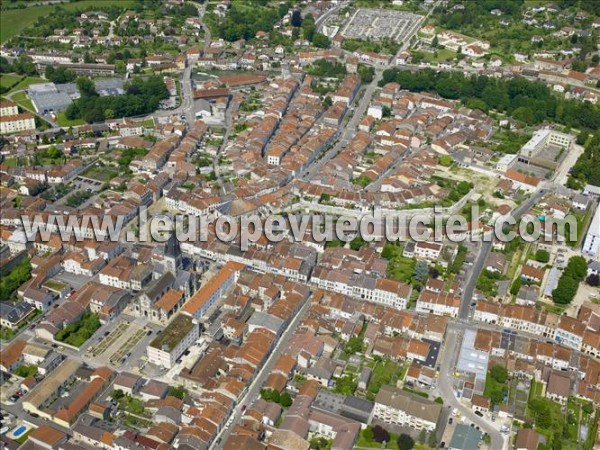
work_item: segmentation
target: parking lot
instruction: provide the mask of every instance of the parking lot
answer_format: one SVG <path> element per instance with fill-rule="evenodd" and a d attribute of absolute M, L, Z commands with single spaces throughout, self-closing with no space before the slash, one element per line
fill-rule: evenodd
<path fill-rule="evenodd" d="M 96 338 L 98 342 L 96 344 L 89 347 L 85 355 L 100 364 L 110 364 L 114 366 L 120 366 L 129 355 L 131 351 L 140 341 L 145 336 L 147 332 L 141 325 L 127 320 L 123 320 L 111 331 L 105 331 L 104 334 Z"/>

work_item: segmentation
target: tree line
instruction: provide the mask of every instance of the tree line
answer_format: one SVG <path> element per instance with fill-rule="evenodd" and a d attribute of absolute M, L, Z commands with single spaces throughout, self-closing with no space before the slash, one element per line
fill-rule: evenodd
<path fill-rule="evenodd" d="M 529 125 L 537 124 L 547 121 L 556 122 L 567 126 L 594 130 L 600 128 L 600 107 L 589 103 L 565 99 L 557 96 L 545 84 L 520 77 L 509 79 L 497 79 L 482 75 L 465 76 L 462 72 L 436 72 L 430 68 L 417 72 L 388 69 L 383 74 L 381 85 L 390 82 L 397 82 L 404 89 L 416 92 L 426 91 L 434 92 L 447 99 L 458 99 L 466 106 L 486 111 L 493 110 L 510 115 Z"/>
<path fill-rule="evenodd" d="M 106 96 L 99 96 L 95 89 L 93 82 L 88 77 L 81 77 L 76 80 L 81 96 L 70 105 L 65 112 L 67 119 L 72 120 L 80 118 L 89 123 L 99 122 L 110 119 L 145 114 L 155 111 L 159 105 L 160 101 L 169 97 L 169 92 L 161 77 L 153 76 L 147 79 L 135 78 L 129 83 L 125 85 L 126 93 L 122 95 Z"/>

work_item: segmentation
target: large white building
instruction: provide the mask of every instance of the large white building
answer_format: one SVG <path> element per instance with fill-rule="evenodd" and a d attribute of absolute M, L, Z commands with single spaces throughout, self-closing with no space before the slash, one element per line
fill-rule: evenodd
<path fill-rule="evenodd" d="M 569 150 L 573 140 L 573 136 L 563 133 L 548 129 L 543 129 L 537 131 L 532 137 L 521 149 L 520 154 L 525 157 L 529 158 L 537 156 L 542 151 L 550 145 L 561 147 Z"/>
<path fill-rule="evenodd" d="M 153 364 L 170 369 L 181 356 L 199 337 L 199 323 L 189 315 L 183 314 L 178 314 L 172 321 L 149 345 L 147 348 L 148 361 Z"/>
<path fill-rule="evenodd" d="M 392 425 L 405 426 L 418 430 L 435 431 L 440 418 L 442 405 L 395 387 L 389 386 L 382 386 L 376 397 L 372 415 L 372 420 Z"/>
<path fill-rule="evenodd" d="M 600 206 L 596 211 L 588 230 L 583 246 L 582 252 L 587 255 L 594 257 L 600 256 Z"/>
<path fill-rule="evenodd" d="M 2 114 L 0 117 L 0 134 L 3 134 L 18 133 L 16 132 L 35 130 L 35 116 L 30 113 L 22 113 L 20 114 L 6 115 Z"/>

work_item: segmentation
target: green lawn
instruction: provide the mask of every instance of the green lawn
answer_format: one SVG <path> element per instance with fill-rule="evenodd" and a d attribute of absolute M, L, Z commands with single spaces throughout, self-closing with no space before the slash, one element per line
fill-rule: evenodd
<path fill-rule="evenodd" d="M 397 439 L 398 441 L 398 435 L 390 432 L 390 441 L 383 447 L 382 444 L 370 439 L 365 436 L 365 431 L 367 430 L 362 430 L 360 433 L 354 448 L 365 448 L 388 449 L 397 450 L 398 448 Z"/>
<path fill-rule="evenodd" d="M 30 428 L 29 430 L 20 436 L 18 437 L 20 438 L 15 439 L 15 442 L 22 444 L 27 440 L 29 436 L 35 429 L 36 428 Z"/>
<path fill-rule="evenodd" d="M 68 325 L 57 333 L 56 340 L 77 347 L 79 347 L 88 340 L 101 325 L 96 314 L 88 312 L 87 311 L 79 320 L 72 324 Z"/>
<path fill-rule="evenodd" d="M 25 29 L 31 26 L 41 17 L 47 15 L 54 10 L 54 6 L 50 5 L 42 5 L 22 9 L 4 10 L 0 15 L 0 42 L 4 42 L 10 38 L 20 33 Z M 96 0 L 84 0 L 82 1 L 62 4 L 61 7 L 69 11 L 82 10 L 96 7 L 100 5 L 106 7 L 115 5 L 127 8 L 135 4 L 135 0 L 103 0 L 99 2 Z"/>
<path fill-rule="evenodd" d="M 452 60 L 456 57 L 457 53 L 454 52 L 448 49 L 442 49 L 437 51 L 437 56 L 433 53 L 423 52 L 425 56 L 425 60 L 431 62 L 442 62 Z"/>
<path fill-rule="evenodd" d="M 9 91 L 9 93 L 27 89 L 28 88 L 30 84 L 43 83 L 47 82 L 47 80 L 43 78 L 37 77 L 26 77 Z"/>
<path fill-rule="evenodd" d="M 22 77 L 21 75 L 11 74 L 3 74 L 0 78 L 0 86 L 4 88 L 10 88 L 15 84 L 20 81 Z"/>
<path fill-rule="evenodd" d="M 394 385 L 398 380 L 402 378 L 405 373 L 404 368 L 402 364 L 398 364 L 391 360 L 385 360 L 376 362 L 372 370 L 373 370 L 371 378 L 367 386 L 367 398 L 372 400 L 379 391 L 380 387 L 383 385 Z"/>
<path fill-rule="evenodd" d="M 494 392 L 500 391 L 501 392 L 508 392 L 508 383 L 500 383 L 491 376 L 491 372 L 492 371 L 488 370 L 485 383 L 484 391 L 483 395 L 486 397 L 491 398 Z"/>
<path fill-rule="evenodd" d="M 30 111 L 35 112 L 35 109 L 31 101 L 27 97 L 27 96 L 25 92 L 18 92 L 12 96 L 12 100 L 16 102 L 18 105 L 30 110 Z"/>
<path fill-rule="evenodd" d="M 60 127 L 68 127 L 84 125 L 85 121 L 82 119 L 78 119 L 70 120 L 66 118 L 65 114 L 64 110 L 63 112 L 58 112 L 56 121 Z"/>
<path fill-rule="evenodd" d="M 105 167 L 92 167 L 82 174 L 82 176 L 89 178 L 95 179 L 102 182 L 108 182 L 113 178 L 119 175 L 119 170 L 115 168 Z"/>

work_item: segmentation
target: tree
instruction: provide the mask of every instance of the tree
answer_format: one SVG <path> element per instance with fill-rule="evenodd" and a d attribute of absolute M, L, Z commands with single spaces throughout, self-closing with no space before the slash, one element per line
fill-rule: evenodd
<path fill-rule="evenodd" d="M 437 35 L 432 39 L 431 47 L 432 46 L 433 48 L 437 48 L 439 43 L 439 41 Z"/>
<path fill-rule="evenodd" d="M 286 392 L 286 393 L 281 394 L 279 403 L 282 407 L 287 408 L 291 406 L 293 402 L 293 400 L 289 393 Z"/>
<path fill-rule="evenodd" d="M 386 118 L 391 117 L 391 110 L 389 106 L 385 105 L 382 108 L 382 117 Z"/>
<path fill-rule="evenodd" d="M 389 432 L 385 429 L 379 425 L 375 425 L 372 430 L 373 436 L 373 440 L 379 443 L 385 442 L 389 442 L 390 436 Z"/>
<path fill-rule="evenodd" d="M 124 392 L 120 389 L 115 389 L 117 390 L 113 390 L 111 396 L 114 400 L 118 401 L 124 397 L 125 396 Z"/>
<path fill-rule="evenodd" d="M 415 265 L 414 272 L 414 278 L 419 281 L 422 282 L 426 281 L 427 278 L 429 274 L 429 268 L 428 264 L 424 261 L 423 260 L 419 260 Z"/>
<path fill-rule="evenodd" d="M 414 448 L 415 442 L 413 438 L 409 435 L 404 433 L 399 436 L 397 443 L 399 448 L 399 450 L 410 450 Z"/>
<path fill-rule="evenodd" d="M 314 46 L 320 48 L 328 48 L 331 46 L 331 42 L 329 38 L 325 35 L 321 33 L 315 32 L 311 41 Z"/>
<path fill-rule="evenodd" d="M 513 295 L 517 295 L 522 285 L 522 281 L 520 276 L 513 281 L 513 282 L 510 289 L 510 294 Z"/>
<path fill-rule="evenodd" d="M 544 263 L 548 263 L 550 258 L 550 255 L 548 251 L 542 249 L 538 249 L 536 252 L 535 257 L 536 261 Z"/>
<path fill-rule="evenodd" d="M 586 282 L 589 285 L 594 287 L 598 287 L 600 284 L 600 276 L 597 274 L 592 274 L 587 277 Z"/>
<path fill-rule="evenodd" d="M 184 398 L 187 392 L 183 385 L 180 385 L 176 387 L 173 386 L 169 387 L 168 395 L 181 399 L 185 399 Z"/>
<path fill-rule="evenodd" d="M 84 96 L 93 96 L 97 95 L 93 81 L 89 77 L 77 77 L 76 83 L 81 95 Z"/>
<path fill-rule="evenodd" d="M 529 125 L 535 123 L 535 118 L 533 112 L 530 108 L 526 107 L 519 107 L 513 111 L 512 116 L 515 120 L 522 122 Z"/>
<path fill-rule="evenodd" d="M 559 280 L 557 287 L 552 291 L 552 296 L 555 303 L 563 305 L 570 304 L 576 294 L 578 288 L 579 282 L 569 276 L 565 276 L 564 273 Z"/>
<path fill-rule="evenodd" d="M 490 396 L 490 402 L 495 405 L 502 403 L 504 399 L 504 394 L 502 390 L 498 389 L 495 389 L 491 391 Z"/>
<path fill-rule="evenodd" d="M 323 106 L 327 108 L 331 107 L 333 104 L 332 98 L 330 96 L 326 96 L 323 100 Z"/>
<path fill-rule="evenodd" d="M 445 167 L 449 167 L 452 165 L 453 161 L 452 157 L 449 155 L 440 155 L 438 158 L 438 164 Z"/>
<path fill-rule="evenodd" d="M 576 142 L 579 145 L 584 145 L 587 141 L 589 137 L 589 132 L 585 131 L 582 131 L 577 135 Z"/>
<path fill-rule="evenodd" d="M 354 336 L 349 339 L 344 348 L 344 351 L 348 354 L 354 354 L 362 351 L 364 346 L 363 340 L 359 337 L 358 336 Z"/>
<path fill-rule="evenodd" d="M 292 12 L 291 21 L 291 25 L 294 27 L 300 27 L 302 24 L 302 18 L 300 10 L 296 9 Z"/>
<path fill-rule="evenodd" d="M 434 432 L 430 432 L 429 434 L 428 443 L 429 447 L 433 448 L 437 448 L 437 442 L 436 433 Z"/>
<path fill-rule="evenodd" d="M 580 256 L 574 256 L 570 258 L 566 268 L 565 269 L 563 275 L 569 276 L 578 281 L 582 281 L 585 277 L 587 273 L 587 263 L 584 257 Z"/>
<path fill-rule="evenodd" d="M 356 381 L 354 379 L 351 375 L 345 375 L 345 376 L 338 378 L 336 382 L 335 386 L 333 390 L 336 393 L 348 396 L 353 395 L 356 389 L 357 385 Z"/>
<path fill-rule="evenodd" d="M 490 370 L 490 376 L 496 381 L 501 384 L 505 383 L 508 377 L 508 373 L 506 368 L 502 365 L 496 364 Z"/>
<path fill-rule="evenodd" d="M 424 444 L 427 440 L 427 433 L 425 429 L 423 429 L 419 434 L 417 440 L 419 443 Z"/>

